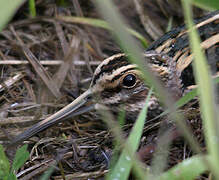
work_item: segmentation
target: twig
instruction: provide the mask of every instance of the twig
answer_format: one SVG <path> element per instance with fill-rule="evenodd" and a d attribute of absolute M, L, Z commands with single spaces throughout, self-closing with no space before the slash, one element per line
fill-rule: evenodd
<path fill-rule="evenodd" d="M 24 73 L 20 72 L 16 73 L 13 77 L 11 77 L 2 83 L 0 85 L 0 92 L 4 91 L 3 90 L 11 88 L 13 84 L 14 84 L 24 77 Z"/>
<path fill-rule="evenodd" d="M 16 60 L 10 59 L 12 60 L 8 60 L 0 61 L 0 65 L 25 65 L 30 64 L 30 62 L 25 60 Z M 38 62 L 42 65 L 61 65 L 63 62 L 63 60 L 41 60 Z M 75 62 L 74 60 L 73 65 L 78 66 L 84 66 L 88 64 L 84 61 L 80 61 L 78 60 L 76 61 Z M 97 66 L 102 62 L 98 61 L 92 61 L 88 63 L 92 66 Z"/>

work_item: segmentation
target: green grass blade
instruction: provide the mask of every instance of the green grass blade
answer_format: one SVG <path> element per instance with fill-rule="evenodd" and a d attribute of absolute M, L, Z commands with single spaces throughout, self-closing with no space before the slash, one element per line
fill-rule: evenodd
<path fill-rule="evenodd" d="M 16 171 L 20 168 L 21 168 L 22 165 L 26 162 L 29 157 L 29 152 L 27 150 L 27 144 L 26 144 L 21 147 L 22 148 L 17 149 L 14 160 L 13 161 L 12 167 L 12 171 Z"/>
<path fill-rule="evenodd" d="M 168 21 L 168 26 L 167 24 L 166 32 L 170 31 L 172 29 L 173 25 L 173 17 L 171 16 Z"/>
<path fill-rule="evenodd" d="M 134 155 L 139 145 L 141 136 L 142 134 L 145 121 L 147 112 L 148 103 L 152 93 L 152 89 L 151 89 L 147 97 L 146 102 L 136 121 L 132 130 L 128 138 L 125 146 L 120 156 L 118 161 L 114 167 L 112 171 L 110 171 L 110 172 L 107 179 L 115 179 L 124 180 L 128 178 L 133 162 Z"/>
<path fill-rule="evenodd" d="M 218 126 L 217 122 L 216 109 L 214 99 L 213 87 L 211 79 L 208 65 L 203 52 L 201 51 L 200 44 L 200 40 L 198 36 L 197 32 L 193 27 L 193 22 L 191 18 L 191 7 L 190 3 L 186 0 L 185 0 L 183 1 L 182 2 L 183 6 L 186 20 L 189 31 L 189 36 L 191 48 L 194 54 L 194 58 L 193 65 L 195 73 L 195 78 L 198 85 L 198 92 L 200 99 L 200 103 L 201 113 L 203 121 L 205 137 L 206 141 L 207 149 L 210 156 L 212 156 L 212 160 L 210 163 L 212 170 L 214 174 L 219 180 L 219 174 L 216 167 L 219 167 L 219 155 L 218 157 L 219 151 L 219 142 L 217 130 Z"/>
<path fill-rule="evenodd" d="M 179 99 L 175 104 L 176 109 L 178 109 L 185 105 L 186 104 L 197 96 L 197 89 L 194 89 L 192 90 L 184 95 L 184 96 Z M 168 109 L 166 110 L 159 115 L 155 118 L 153 119 L 157 119 L 162 117 L 170 113 L 170 110 Z"/>
<path fill-rule="evenodd" d="M 4 178 L 2 179 L 6 178 L 9 174 L 10 168 L 10 164 L 7 157 L 6 157 L 3 146 L 0 144 L 0 177 Z"/>
<path fill-rule="evenodd" d="M 182 97 L 175 103 L 175 106 L 177 109 L 180 108 L 196 97 L 198 95 L 197 90 L 197 88 L 192 89 L 190 92 L 187 93 Z M 168 114 L 169 112 L 170 114 L 170 110 L 168 109 L 155 118 L 156 119 L 164 116 Z M 213 79 L 213 83 L 216 84 L 218 84 L 219 82 L 219 77 L 217 77 Z"/>
<path fill-rule="evenodd" d="M 17 180 L 16 175 L 12 172 L 10 172 L 8 177 L 7 180 Z"/>
<path fill-rule="evenodd" d="M 208 167 L 206 166 L 205 162 L 208 157 L 204 156 L 193 156 L 193 157 L 183 160 L 183 161 L 167 171 L 168 172 L 163 173 L 160 177 L 156 178 L 159 180 L 192 180 L 196 178 L 205 172 L 208 171 Z"/>
<path fill-rule="evenodd" d="M 127 28 L 128 32 L 135 37 L 141 41 L 143 47 L 146 48 L 149 46 L 148 43 L 148 41 L 138 32 L 130 28 Z"/>
<path fill-rule="evenodd" d="M 49 167 L 47 171 L 43 172 L 45 173 L 40 177 L 40 180 L 46 180 L 50 179 L 50 177 L 54 171 L 55 170 L 55 166 L 50 166 L 52 167 Z"/>
<path fill-rule="evenodd" d="M 36 17 L 36 13 L 35 0 L 29 0 L 29 9 L 30 15 L 32 18 Z"/>
<path fill-rule="evenodd" d="M 219 9 L 219 1 L 217 0 L 208 0 L 210 1 L 204 0 L 191 0 L 192 3 L 197 6 L 204 9 L 209 10 L 214 10 Z"/>
<path fill-rule="evenodd" d="M 81 17 L 65 16 L 58 16 L 57 19 L 63 21 L 68 22 L 81 24 L 95 26 L 93 27 L 98 27 L 109 30 L 112 30 L 111 26 L 105 21 L 103 20 L 92 18 Z M 130 28 L 126 28 L 129 33 L 135 37 L 140 40 L 144 48 L 146 48 L 148 47 L 148 43 L 147 41 L 141 34 L 134 30 Z"/>
<path fill-rule="evenodd" d="M 3 29 L 15 13 L 16 11 L 19 7 L 25 0 L 1 0 L 0 3 L 0 31 L 4 30 Z"/>

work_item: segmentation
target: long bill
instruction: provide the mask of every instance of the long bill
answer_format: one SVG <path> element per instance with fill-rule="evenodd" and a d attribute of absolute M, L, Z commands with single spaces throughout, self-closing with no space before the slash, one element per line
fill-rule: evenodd
<path fill-rule="evenodd" d="M 90 89 L 89 89 L 86 91 L 77 98 L 71 103 L 66 106 L 54 114 L 47 118 L 34 125 L 20 134 L 16 137 L 14 138 L 10 144 L 11 145 L 13 145 L 18 144 L 18 143 L 28 139 L 29 138 L 42 131 L 51 126 L 69 118 L 69 117 L 73 117 L 77 115 L 82 114 L 91 110 L 95 109 L 95 105 L 93 104 L 89 106 L 82 107 L 88 100 L 87 101 L 88 98 L 92 93 Z"/>

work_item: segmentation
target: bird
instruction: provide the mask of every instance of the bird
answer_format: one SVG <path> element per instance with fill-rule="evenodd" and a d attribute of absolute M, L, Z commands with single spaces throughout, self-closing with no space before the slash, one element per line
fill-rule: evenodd
<path fill-rule="evenodd" d="M 120 53 L 106 59 L 96 68 L 89 88 L 71 103 L 51 116 L 34 125 L 13 139 L 11 143 L 13 145 L 23 141 L 31 137 L 41 131 L 70 117 L 84 113 L 91 110 L 100 108 L 102 105 L 110 110 L 115 116 L 119 112 L 121 107 L 126 113 L 126 119 L 129 121 L 134 121 L 145 103 L 150 87 L 149 85 L 145 84 L 142 78 L 142 74 L 137 65 L 130 63 L 128 54 Z M 187 90 L 195 83 L 191 65 L 192 59 L 192 53 L 189 47 L 189 41 L 187 31 L 184 25 L 169 32 L 156 41 L 144 52 L 142 52 L 144 59 L 154 74 L 175 97 L 177 99 L 184 95 Z M 212 68 L 214 74 L 216 74 L 219 61 L 219 12 L 217 11 L 202 18 L 196 22 L 196 27 L 198 30 L 202 41 L 201 45 L 205 51 L 209 63 Z M 164 110 L 156 94 L 157 93 L 152 93 L 148 105 L 148 114 L 147 118 L 153 118 L 162 113 Z M 92 102 L 92 104 L 86 106 L 87 102 Z M 99 98 L 95 98 L 97 94 Z"/>

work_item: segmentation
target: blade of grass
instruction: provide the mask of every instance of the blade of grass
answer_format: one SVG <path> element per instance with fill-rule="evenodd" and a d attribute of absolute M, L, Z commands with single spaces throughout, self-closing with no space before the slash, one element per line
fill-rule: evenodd
<path fill-rule="evenodd" d="M 187 93 L 176 102 L 174 106 L 177 108 L 175 109 L 178 109 L 185 105 L 186 104 L 197 96 L 198 96 L 197 89 L 198 88 L 195 88 L 193 89 L 189 92 Z M 168 109 L 166 110 L 159 115 L 153 119 L 150 121 L 152 121 L 159 118 L 164 116 L 170 113 L 170 110 Z M 215 77 L 217 78 L 213 78 L 213 82 L 214 84 L 218 84 L 219 82 L 219 77 Z"/>
<path fill-rule="evenodd" d="M 8 159 L 6 155 L 5 154 L 3 146 L 0 144 L 0 177 L 4 179 L 6 179 L 9 173 L 10 169 L 10 164 Z"/>
<path fill-rule="evenodd" d="M 183 179 L 188 180 L 192 180 L 196 178 L 205 172 L 208 171 L 208 168 L 205 163 L 204 163 L 207 158 L 208 160 L 208 156 L 201 156 L 197 155 L 184 160 L 183 161 L 167 171 L 168 172 L 163 173 L 161 176 L 156 179 L 159 180 L 181 180 Z"/>
<path fill-rule="evenodd" d="M 186 104 L 197 96 L 197 89 L 195 89 L 191 90 L 191 91 L 187 93 L 176 102 L 174 106 L 177 108 L 175 109 L 178 109 L 185 105 Z M 166 110 L 159 115 L 157 116 L 153 119 L 151 121 L 155 120 L 164 116 L 170 113 L 171 111 L 172 110 L 168 109 Z"/>
<path fill-rule="evenodd" d="M 112 170 L 113 171 L 110 171 L 107 179 L 114 179 L 119 178 L 117 179 L 123 180 L 127 179 L 130 173 L 130 172 L 132 165 L 132 161 L 134 157 L 134 155 L 139 145 L 141 136 L 143 131 L 143 128 L 144 126 L 147 113 L 148 103 L 152 93 L 152 89 L 151 88 L 147 97 L 146 102 L 137 119 L 128 138 L 125 146 L 120 156 L 118 161 Z"/>
<path fill-rule="evenodd" d="M 29 152 L 27 150 L 27 144 L 24 145 L 18 149 L 17 150 L 13 161 L 12 168 L 11 167 L 12 172 L 16 171 L 24 165 L 24 163 L 28 160 L 29 156 Z"/>
<path fill-rule="evenodd" d="M 219 1 L 217 0 L 208 0 L 210 1 L 202 0 L 190 0 L 193 4 L 201 8 L 208 10 L 214 10 L 219 9 Z"/>
<path fill-rule="evenodd" d="M 150 164 L 150 178 L 148 179 L 153 179 L 158 177 L 158 176 L 162 174 L 167 167 L 168 158 L 170 146 L 172 142 L 172 139 L 173 133 L 175 130 L 173 128 L 167 127 L 168 126 L 164 124 L 160 127 L 159 131 L 156 144 L 157 144 L 155 151 L 153 154 L 153 158 L 151 163 Z"/>
<path fill-rule="evenodd" d="M 36 13 L 35 0 L 29 0 L 29 9 L 30 15 L 32 18 L 36 17 Z"/>
<path fill-rule="evenodd" d="M 25 0 L 10 0 L 4 1 L 6 0 L 1 0 L 0 3 L 0 31 L 4 30 L 3 29 L 15 13 L 18 8 L 22 5 L 22 2 L 23 4 Z"/>
<path fill-rule="evenodd" d="M 122 130 L 120 126 L 116 120 L 114 118 L 110 112 L 106 109 L 105 108 L 101 109 L 97 108 L 99 109 L 99 113 L 102 115 L 102 119 L 107 125 L 114 135 L 116 140 L 120 145 L 120 148 L 124 144 L 127 149 L 127 152 L 130 148 L 131 149 L 133 148 L 128 146 L 130 145 L 127 142 L 126 145 L 125 144 L 125 138 L 123 138 L 123 135 Z M 132 163 L 135 175 L 140 178 L 137 179 L 144 179 L 145 175 L 145 174 L 143 170 L 147 168 L 142 164 L 140 162 L 137 157 L 133 159 Z M 122 171 L 124 171 L 123 167 L 121 170 Z M 117 148 L 118 148 L 118 146 L 114 147 Z M 112 163 L 116 164 L 113 162 L 112 162 Z M 113 164 L 112 165 L 113 167 Z"/>
<path fill-rule="evenodd" d="M 55 166 L 50 166 L 52 167 L 48 167 L 50 168 L 46 171 L 44 173 L 40 178 L 40 180 L 48 180 L 54 171 L 55 170 Z"/>
<path fill-rule="evenodd" d="M 198 85 L 198 94 L 200 98 L 200 103 L 201 113 L 203 121 L 204 127 L 204 131 L 206 142 L 207 147 L 209 155 L 212 157 L 210 163 L 211 167 L 210 167 L 214 175 L 219 179 L 219 173 L 217 169 L 218 166 L 219 168 L 219 146 L 218 142 L 219 142 L 217 130 L 218 126 L 217 121 L 215 110 L 216 110 L 214 99 L 213 87 L 207 62 L 205 58 L 204 54 L 201 50 L 200 45 L 200 39 L 197 32 L 193 27 L 193 25 L 191 11 L 192 13 L 190 1 L 182 0 L 182 3 L 185 14 L 186 22 L 186 24 L 189 30 L 189 35 L 190 45 L 194 55 L 193 67 L 195 72 L 195 78 Z"/>
<path fill-rule="evenodd" d="M 92 18 L 81 17 L 65 16 L 57 16 L 56 19 L 59 20 L 67 22 L 82 24 L 86 25 L 90 25 L 96 27 L 98 27 L 109 30 L 112 30 L 111 26 L 105 21 L 103 20 Z M 148 46 L 148 42 L 141 34 L 134 30 L 130 28 L 127 28 L 127 31 L 132 35 L 141 41 L 142 44 L 144 48 L 147 48 Z"/>
<path fill-rule="evenodd" d="M 172 29 L 173 25 L 173 17 L 171 16 L 168 21 L 168 26 L 167 24 L 166 32 L 170 31 Z"/>

